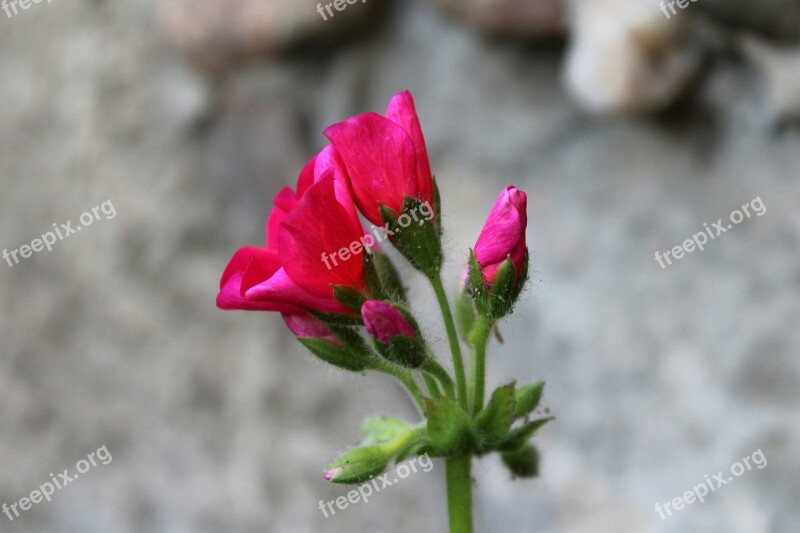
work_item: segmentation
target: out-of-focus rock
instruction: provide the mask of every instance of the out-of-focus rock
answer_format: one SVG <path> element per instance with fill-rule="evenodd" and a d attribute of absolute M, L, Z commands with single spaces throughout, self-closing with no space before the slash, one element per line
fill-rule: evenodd
<path fill-rule="evenodd" d="M 800 122 L 800 47 L 786 48 L 779 48 L 751 37 L 745 37 L 741 39 L 743 49 L 748 58 L 758 67 L 764 77 L 767 91 L 767 110 L 771 124 L 781 124 L 789 122 Z"/>
<path fill-rule="evenodd" d="M 345 8 L 339 12 L 334 6 L 339 2 L 307 0 L 164 0 L 160 5 L 159 19 L 166 37 L 201 67 L 210 70 L 219 70 L 244 59 L 273 56 L 299 45 L 333 43 L 361 28 L 381 6 L 379 1 L 340 3 Z"/>
<path fill-rule="evenodd" d="M 436 0 L 436 2 L 452 12 L 466 19 L 492 34 L 520 37 L 551 37 L 563 35 L 566 27 L 566 11 L 565 0 Z"/>
<path fill-rule="evenodd" d="M 756 31 L 768 37 L 784 40 L 800 40 L 800 0 L 702 0 L 696 4 L 697 9 L 710 15 L 713 19 L 731 27 Z"/>
<path fill-rule="evenodd" d="M 575 0 L 571 6 L 571 39 L 564 72 L 564 83 L 583 108 L 594 113 L 649 112 L 661 110 L 679 98 L 688 87 L 699 67 L 701 54 L 691 35 L 689 16 L 666 18 L 656 3 L 645 0 Z"/>

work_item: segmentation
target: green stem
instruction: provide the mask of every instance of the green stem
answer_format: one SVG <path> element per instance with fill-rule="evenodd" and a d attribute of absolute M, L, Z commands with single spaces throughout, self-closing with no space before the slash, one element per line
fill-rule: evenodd
<path fill-rule="evenodd" d="M 444 368 L 433 358 L 429 357 L 423 364 L 421 368 L 422 371 L 437 378 L 442 385 L 448 398 L 455 399 L 454 385 L 450 376 Z"/>
<path fill-rule="evenodd" d="M 470 342 L 472 347 L 471 368 L 471 381 L 470 385 L 473 401 L 473 414 L 480 412 L 483 408 L 485 392 L 485 360 L 486 348 L 493 325 L 489 320 L 481 319 L 476 322 L 470 335 Z"/>
<path fill-rule="evenodd" d="M 466 381 L 463 360 L 452 314 L 440 275 L 429 278 L 435 292 L 443 317 L 449 341 L 455 373 L 459 404 L 467 411 L 468 403 Z"/>
<path fill-rule="evenodd" d="M 471 468 L 471 456 L 467 454 L 446 459 L 446 466 L 447 492 L 450 533 L 472 533 L 472 491 Z"/>
<path fill-rule="evenodd" d="M 424 419 L 425 415 L 425 405 L 422 399 L 423 395 L 419 387 L 408 370 L 396 366 L 388 363 L 381 362 L 377 362 L 372 369 L 389 375 L 394 377 L 403 384 L 414 401 L 420 414 Z"/>
<path fill-rule="evenodd" d="M 438 385 L 436 380 L 432 376 L 425 372 L 422 372 L 422 376 L 430 393 L 433 398 L 437 399 L 441 398 L 441 392 Z"/>

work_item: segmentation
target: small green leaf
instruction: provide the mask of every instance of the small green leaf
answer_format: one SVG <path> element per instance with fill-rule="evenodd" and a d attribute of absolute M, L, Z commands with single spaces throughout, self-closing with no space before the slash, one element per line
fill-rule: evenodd
<path fill-rule="evenodd" d="M 516 405 L 515 383 L 512 382 L 508 384 L 498 388 L 494 391 L 487 407 L 476 416 L 475 423 L 479 431 L 486 439 L 490 443 L 494 443 L 499 442 L 507 436 L 510 430 Z"/>
<path fill-rule="evenodd" d="M 515 476 L 526 478 L 535 477 L 539 475 L 539 471 L 540 457 L 537 449 L 529 443 L 517 450 L 512 452 L 507 452 L 502 454 L 502 459 L 505 464 Z"/>
<path fill-rule="evenodd" d="M 545 384 L 544 380 L 535 384 L 523 387 L 516 392 L 516 407 L 514 415 L 515 418 L 521 418 L 526 416 L 536 409 L 540 402 Z"/>
<path fill-rule="evenodd" d="M 440 455 L 452 455 L 459 451 L 471 441 L 475 440 L 470 418 L 455 402 L 443 396 L 443 398 L 436 400 L 425 397 L 428 434 L 434 450 Z"/>

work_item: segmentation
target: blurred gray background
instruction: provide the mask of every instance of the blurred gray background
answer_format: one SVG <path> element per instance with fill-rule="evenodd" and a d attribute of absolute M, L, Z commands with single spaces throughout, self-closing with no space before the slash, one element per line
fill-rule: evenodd
<path fill-rule="evenodd" d="M 116 0 L 54 0 L 0 19 L 0 248 L 14 249 L 109 199 L 118 213 L 12 267 L 0 262 L 0 503 L 13 503 L 104 444 L 113 457 L 11 522 L 0 514 L 0 532 L 442 532 L 447 530 L 442 463 L 326 519 L 317 506 L 349 491 L 321 479 L 327 461 L 357 442 L 363 419 L 378 413 L 414 419 L 414 409 L 393 383 L 377 376 L 344 375 L 317 362 L 292 339 L 277 314 L 220 312 L 213 305 L 220 273 L 238 246 L 260 243 L 273 194 L 293 182 L 305 161 L 324 146 L 323 127 L 368 109 L 381 112 L 395 91 L 413 90 L 443 197 L 451 289 L 499 189 L 513 183 L 528 192 L 532 283 L 516 313 L 502 324 L 505 345 L 490 345 L 489 382 L 547 380 L 545 403 L 558 418 L 536 438 L 544 460 L 540 479 L 514 481 L 495 457 L 474 466 L 477 532 L 698 532 L 797 533 L 800 520 L 800 359 L 800 260 L 800 147 L 795 102 L 800 74 L 796 29 L 797 1 L 697 2 L 669 21 L 652 2 L 644 22 L 625 19 L 636 0 L 597 0 L 586 30 L 577 23 L 587 4 L 562 5 L 556 0 L 458 2 L 368 0 L 323 23 L 313 2 L 277 0 Z M 663 271 L 653 259 L 757 196 L 767 209 Z M 662 521 L 654 509 L 761 448 L 768 463 Z M 412 295 L 436 350 L 447 352 L 433 297 L 423 282 L 412 276 Z M 631 82 L 588 115 L 580 95 L 604 89 L 588 79 L 619 80 L 628 69 Z M 658 76 L 672 76 L 674 90 L 649 102 L 646 91 Z M 573 92 L 562 76 L 571 53 L 583 81 Z M 658 70 L 677 54 L 684 58 L 678 73 Z M 586 57 L 569 45 L 584 37 L 592 44 Z"/>

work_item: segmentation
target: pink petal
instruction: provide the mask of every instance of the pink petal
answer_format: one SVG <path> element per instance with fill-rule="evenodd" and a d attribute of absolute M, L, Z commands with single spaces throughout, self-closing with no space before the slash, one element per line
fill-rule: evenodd
<path fill-rule="evenodd" d="M 376 225 L 383 225 L 379 212 L 379 202 L 398 213 L 401 211 L 405 194 L 416 198 L 418 191 L 416 176 L 416 159 L 414 145 L 408 133 L 401 127 L 390 120 L 375 113 L 366 113 L 328 127 L 324 133 L 334 146 L 344 162 L 348 172 L 350 184 L 358 207 L 365 216 Z"/>
<path fill-rule="evenodd" d="M 403 128 L 410 135 L 416 154 L 416 173 L 418 193 L 418 198 L 424 201 L 433 202 L 433 188 L 432 175 L 427 148 L 413 98 L 409 91 L 404 91 L 394 96 L 389 103 L 386 113 L 387 118 Z"/>
<path fill-rule="evenodd" d="M 337 200 L 335 196 L 333 176 L 330 172 L 327 176 L 309 188 L 282 225 L 279 235 L 279 249 L 281 260 L 288 275 L 300 286 L 308 292 L 320 297 L 331 298 L 333 293 L 330 285 L 343 285 L 359 290 L 364 289 L 363 266 L 361 254 L 352 257 L 347 261 L 338 261 L 338 267 L 323 261 L 323 254 L 331 254 L 360 241 L 363 231 L 357 220 L 353 220 L 349 212 Z"/>

